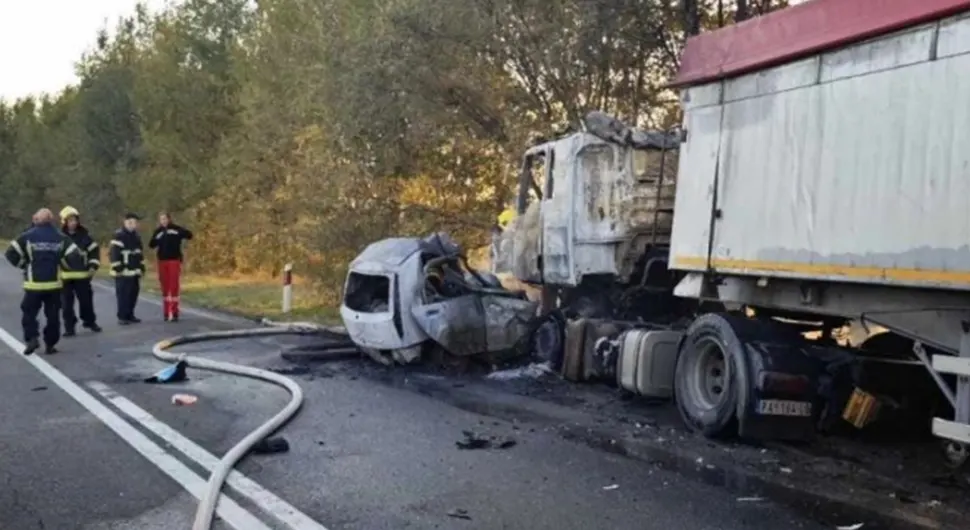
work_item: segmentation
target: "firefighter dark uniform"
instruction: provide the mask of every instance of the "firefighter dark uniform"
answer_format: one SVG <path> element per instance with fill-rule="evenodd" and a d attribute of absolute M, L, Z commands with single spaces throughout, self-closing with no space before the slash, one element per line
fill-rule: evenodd
<path fill-rule="evenodd" d="M 98 244 L 80 222 L 79 213 L 75 208 L 68 206 L 61 211 L 62 231 L 79 249 L 78 255 L 69 257 L 66 261 L 67 266 L 62 269 L 61 277 L 63 281 L 62 296 L 62 312 L 65 331 L 64 336 L 75 336 L 78 318 L 75 312 L 75 299 L 77 300 L 78 310 L 82 326 L 94 332 L 100 332 L 101 328 L 97 324 L 93 301 L 92 277 L 100 266 L 100 249 Z M 73 217 L 77 222 L 72 232 L 69 220 Z"/>
<path fill-rule="evenodd" d="M 62 282 L 60 276 L 61 268 L 68 258 L 74 259 L 79 253 L 77 246 L 50 222 L 44 222 L 33 227 L 11 242 L 5 253 L 5 258 L 13 265 L 23 270 L 24 278 L 24 297 L 21 305 L 23 330 L 25 343 L 24 355 L 28 355 L 39 349 L 39 331 L 38 314 L 43 309 L 46 323 L 42 333 L 47 353 L 51 354 L 57 351 L 55 347 L 60 338 L 60 309 Z"/>
<path fill-rule="evenodd" d="M 140 288 L 140 280 L 145 271 L 142 241 L 137 231 L 123 228 L 116 231 L 111 241 L 110 254 L 111 276 L 115 277 L 115 287 L 117 303 L 117 316 L 120 324 L 124 325 L 141 322 L 133 313 L 139 296 Z M 139 219 L 133 214 L 129 214 L 126 219 Z"/>

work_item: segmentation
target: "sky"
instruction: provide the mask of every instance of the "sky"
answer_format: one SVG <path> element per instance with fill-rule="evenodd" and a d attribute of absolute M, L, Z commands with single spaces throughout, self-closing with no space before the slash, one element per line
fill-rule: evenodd
<path fill-rule="evenodd" d="M 31 94 L 58 91 L 66 85 L 75 83 L 74 65 L 84 52 L 93 48 L 98 30 L 107 23 L 107 27 L 113 29 L 118 18 L 133 14 L 138 0 L 0 0 L 0 98 L 8 101 Z M 143 0 L 153 10 L 164 5 L 166 0 Z"/>
<path fill-rule="evenodd" d="M 77 81 L 73 66 L 83 53 L 94 46 L 98 29 L 104 26 L 113 29 L 118 18 L 134 13 L 138 0 L 0 0 L 0 98 L 9 101 L 31 94 L 53 93 Z M 164 5 L 167 0 L 142 0 L 152 11 Z M 793 4 L 803 0 L 792 0 Z"/>

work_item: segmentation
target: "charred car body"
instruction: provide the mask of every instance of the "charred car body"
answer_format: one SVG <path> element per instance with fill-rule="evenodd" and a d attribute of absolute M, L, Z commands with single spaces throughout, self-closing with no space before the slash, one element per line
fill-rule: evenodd
<path fill-rule="evenodd" d="M 523 294 L 504 289 L 493 275 L 476 271 L 468 267 L 458 246 L 446 234 L 435 234 L 427 238 L 392 238 L 372 243 L 351 263 L 345 287 L 340 313 L 346 329 L 352 340 L 368 355 L 383 364 L 409 364 L 418 361 L 431 351 L 438 350 L 457 357 L 496 356 L 513 353 L 523 346 L 536 312 L 537 304 L 527 300 Z"/>

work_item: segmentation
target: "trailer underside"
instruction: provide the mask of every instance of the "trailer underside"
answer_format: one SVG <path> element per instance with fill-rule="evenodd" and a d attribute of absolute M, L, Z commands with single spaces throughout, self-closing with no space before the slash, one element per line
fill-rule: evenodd
<path fill-rule="evenodd" d="M 913 355 L 923 363 L 955 411 L 953 419 L 934 418 L 933 434 L 960 444 L 970 444 L 970 306 L 966 294 L 940 290 L 897 288 L 873 285 L 806 281 L 761 277 L 709 275 L 692 271 L 675 288 L 675 296 L 750 307 L 770 312 L 775 311 L 817 320 L 835 319 L 854 320 L 881 326 L 899 335 L 913 340 Z M 943 380 L 942 374 L 956 375 L 955 389 Z M 939 352 L 931 356 L 927 355 L 924 344 Z"/>

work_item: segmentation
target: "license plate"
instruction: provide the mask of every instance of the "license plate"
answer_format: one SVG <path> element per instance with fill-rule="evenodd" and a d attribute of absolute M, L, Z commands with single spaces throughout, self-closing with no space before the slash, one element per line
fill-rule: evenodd
<path fill-rule="evenodd" d="M 812 404 L 808 402 L 793 401 L 787 400 L 772 400 L 759 400 L 757 408 L 758 414 L 765 415 L 789 416 L 800 417 L 811 417 Z"/>

